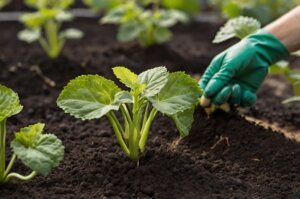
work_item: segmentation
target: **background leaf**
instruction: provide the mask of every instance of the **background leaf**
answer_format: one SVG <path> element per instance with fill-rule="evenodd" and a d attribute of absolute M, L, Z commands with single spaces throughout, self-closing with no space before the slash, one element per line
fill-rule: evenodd
<path fill-rule="evenodd" d="M 127 42 L 137 38 L 143 29 L 137 22 L 129 22 L 125 24 L 122 24 L 119 29 L 117 37 L 119 41 L 123 42 Z"/>
<path fill-rule="evenodd" d="M 30 29 L 26 29 L 21 31 L 18 33 L 18 39 L 22 41 L 24 41 L 28 43 L 31 43 L 39 40 L 41 36 L 41 33 L 39 29 L 33 29 L 35 30 Z"/>
<path fill-rule="evenodd" d="M 80 30 L 74 28 L 70 28 L 68 29 L 67 29 L 61 32 L 60 34 L 60 38 L 69 39 L 81 39 L 84 35 L 84 33 Z"/>
<path fill-rule="evenodd" d="M 241 39 L 257 31 L 261 28 L 261 26 L 260 22 L 253 18 L 241 16 L 233 19 L 230 19 L 220 30 L 216 35 L 213 41 L 213 43 L 220 43 L 233 38 L 236 37 L 240 39 Z"/>

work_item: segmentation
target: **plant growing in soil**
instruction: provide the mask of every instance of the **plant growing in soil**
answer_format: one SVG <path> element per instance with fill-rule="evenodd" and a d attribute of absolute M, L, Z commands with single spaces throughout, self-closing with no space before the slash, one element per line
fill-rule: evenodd
<path fill-rule="evenodd" d="M 242 39 L 247 36 L 259 30 L 261 26 L 260 22 L 253 18 L 241 16 L 230 20 L 224 25 L 216 35 L 212 43 L 220 43 L 232 38 L 237 38 Z M 269 67 L 269 74 L 280 74 L 285 76 L 292 86 L 295 96 L 287 99 L 282 103 L 288 103 L 298 101 L 300 101 L 300 71 L 292 69 L 288 61 L 281 61 L 275 64 L 274 64 Z M 299 57 L 299 51 L 292 54 Z"/>
<path fill-rule="evenodd" d="M 63 22 L 70 21 L 73 19 L 73 14 L 66 10 L 73 4 L 73 0 L 60 0 L 62 1 L 52 0 L 47 1 L 43 0 L 25 0 L 26 4 L 36 9 L 36 12 L 23 14 L 20 19 L 24 24 L 26 28 L 25 30 L 19 32 L 18 37 L 21 40 L 30 43 L 38 41 L 44 50 L 51 59 L 56 59 L 60 54 L 64 46 L 67 39 L 79 39 L 83 37 L 83 34 L 80 30 L 72 28 L 67 29 L 60 32 L 61 27 Z"/>
<path fill-rule="evenodd" d="M 113 71 L 115 75 L 124 85 L 130 89 L 129 91 L 122 91 L 114 82 L 97 75 L 83 75 L 71 80 L 61 93 L 57 101 L 58 106 L 71 115 L 77 118 L 84 120 L 98 119 L 106 116 L 110 122 L 117 138 L 119 144 L 127 156 L 134 161 L 138 161 L 141 154 L 145 152 L 146 144 L 151 126 L 154 119 L 158 112 L 173 119 L 179 131 L 181 137 L 188 136 L 193 120 L 193 115 L 195 106 L 201 94 L 201 92 L 196 81 L 189 76 L 181 72 L 168 73 L 165 67 L 159 67 L 148 70 L 138 75 L 124 67 L 114 67 Z M 114 112 L 119 112 L 122 117 L 121 123 Z"/>
<path fill-rule="evenodd" d="M 139 2 L 135 0 L 125 0 L 125 3 L 121 4 L 108 12 L 100 21 L 104 24 L 119 24 L 120 26 L 117 37 L 119 41 L 126 42 L 137 39 L 142 47 L 148 47 L 155 44 L 159 44 L 164 43 L 170 40 L 172 36 L 172 32 L 168 29 L 173 26 L 179 22 L 184 23 L 188 22 L 189 18 L 184 12 L 178 10 L 172 9 L 164 9 L 160 8 L 160 0 L 150 0 Z M 152 9 L 145 8 L 151 5 Z"/>
<path fill-rule="evenodd" d="M 64 147 L 59 139 L 54 134 L 43 134 L 44 124 L 40 123 L 34 124 L 20 129 L 15 135 L 14 139 L 11 143 L 13 154 L 8 165 L 6 165 L 6 122 L 8 118 L 19 113 L 22 109 L 18 96 L 14 91 L 4 86 L 0 85 L 0 183 L 6 183 L 15 178 L 21 180 L 27 181 L 39 174 L 46 176 L 49 174 L 52 169 L 58 166 L 64 155 Z M 26 176 L 21 175 L 17 173 L 11 172 L 12 167 L 17 159 L 21 160 L 23 164 L 32 170 L 30 174 Z"/>

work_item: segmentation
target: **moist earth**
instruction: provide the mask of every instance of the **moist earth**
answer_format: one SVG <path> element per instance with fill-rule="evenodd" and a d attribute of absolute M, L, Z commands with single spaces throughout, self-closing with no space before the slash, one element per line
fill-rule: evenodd
<path fill-rule="evenodd" d="M 250 122 L 236 112 L 230 113 L 217 112 L 209 118 L 199 107 L 195 113 L 195 121 L 189 137 L 181 140 L 174 124 L 167 118 L 159 115 L 153 124 L 147 146 L 147 151 L 141 159 L 138 166 L 127 158 L 120 149 L 108 121 L 104 118 L 100 120 L 84 121 L 77 120 L 64 113 L 57 107 L 55 102 L 59 93 L 69 80 L 81 74 L 99 74 L 114 80 L 111 67 L 118 65 L 123 65 L 138 73 L 153 67 L 164 65 L 171 71 L 183 70 L 194 76 L 201 75 L 213 57 L 233 43 L 231 42 L 220 45 L 214 45 L 210 42 L 221 24 L 201 23 L 193 23 L 187 26 L 175 26 L 172 42 L 165 45 L 142 49 L 135 43 L 120 44 L 115 39 L 117 29 L 113 26 L 99 26 L 96 19 L 79 19 L 67 26 L 78 28 L 85 32 L 85 37 L 79 41 L 68 41 L 62 56 L 57 61 L 50 61 L 36 44 L 28 45 L 15 39 L 17 32 L 22 29 L 22 24 L 1 22 L 0 53 L 0 82 L 19 93 L 24 109 L 20 114 L 8 119 L 8 141 L 12 140 L 13 132 L 26 125 L 37 122 L 46 122 L 46 132 L 55 133 L 65 144 L 65 158 L 59 167 L 47 177 L 39 176 L 29 182 L 14 181 L 0 187 L 0 198 L 146 198 L 178 199 L 213 198 L 291 198 L 295 193 L 300 191 L 300 142 L 288 139 L 281 133 Z M 283 127 L 288 125 L 299 129 L 299 105 L 285 106 L 280 103 L 283 99 L 292 95 L 291 89 L 283 77 L 269 77 L 260 92 L 257 105 L 246 112 L 245 115 L 278 123 Z M 22 173 L 29 173 L 19 161 L 13 169 Z M 55 82 L 55 87 L 50 86 L 47 78 Z M 38 67 L 43 74 L 35 72 Z"/>

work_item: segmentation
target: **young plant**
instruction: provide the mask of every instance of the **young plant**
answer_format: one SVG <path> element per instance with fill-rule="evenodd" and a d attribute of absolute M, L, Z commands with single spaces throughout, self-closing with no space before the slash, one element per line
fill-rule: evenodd
<path fill-rule="evenodd" d="M 172 36 L 172 32 L 168 29 L 173 26 L 179 22 L 186 23 L 189 19 L 187 15 L 183 12 L 178 10 L 172 9 L 161 9 L 159 0 L 145 0 L 140 3 L 134 0 L 125 0 L 126 3 L 121 4 L 108 12 L 100 21 L 104 24 L 119 24 L 120 26 L 117 37 L 120 42 L 126 42 L 137 39 L 142 47 L 148 47 L 155 44 L 161 44 L 166 42 L 170 40 Z M 146 9 L 145 7 L 150 6 L 148 5 L 152 5 L 152 9 Z"/>
<path fill-rule="evenodd" d="M 73 14 L 66 10 L 73 4 L 73 0 L 63 0 L 59 1 L 55 0 L 25 0 L 26 4 L 36 9 L 36 12 L 23 14 L 20 19 L 26 27 L 26 29 L 18 33 L 18 38 L 21 40 L 30 43 L 38 41 L 44 50 L 51 59 L 56 59 L 60 54 L 64 46 L 67 39 L 79 39 L 83 37 L 83 33 L 78 29 L 70 28 L 60 32 L 61 27 L 63 22 L 70 21 L 73 19 Z"/>
<path fill-rule="evenodd" d="M 230 20 L 224 25 L 216 35 L 212 43 L 220 43 L 233 38 L 237 38 L 242 39 L 247 36 L 259 30 L 261 26 L 260 22 L 253 18 L 241 16 Z M 291 69 L 289 62 L 285 61 L 281 61 L 274 64 L 269 67 L 269 74 L 280 74 L 285 76 L 291 85 L 292 85 L 295 97 L 289 98 L 282 103 L 288 103 L 298 101 L 300 101 L 300 71 Z M 299 56 L 299 50 L 292 55 Z"/>
<path fill-rule="evenodd" d="M 127 156 L 134 161 L 138 161 L 142 153 L 144 153 L 146 148 L 146 144 L 151 126 L 154 119 L 158 112 L 173 119 L 182 138 L 189 134 L 193 120 L 194 107 L 201 93 L 196 81 L 189 76 L 181 72 L 168 73 L 165 67 L 159 67 L 148 70 L 138 75 L 124 67 L 114 67 L 113 71 L 115 75 L 125 86 L 129 88 L 129 91 L 122 91 L 114 82 L 97 75 L 86 75 L 80 76 L 73 80 L 71 80 L 61 93 L 57 101 L 58 106 L 71 115 L 77 118 L 84 120 L 98 119 L 106 116 L 110 122 L 117 138 L 119 144 Z M 116 116 L 115 112 L 119 112 L 122 117 L 122 123 Z"/>
<path fill-rule="evenodd" d="M 6 165 L 6 122 L 8 118 L 19 113 L 22 109 L 18 96 L 14 91 L 4 86 L 0 85 L 0 183 L 6 183 L 15 178 L 21 180 L 27 181 L 39 174 L 46 176 L 49 174 L 52 169 L 58 166 L 64 155 L 64 147 L 59 139 L 54 134 L 43 134 L 43 129 L 45 125 L 41 123 L 39 123 L 22 128 L 16 133 L 14 139 L 11 143 L 13 154 L 8 165 Z M 26 176 L 21 175 L 17 173 L 11 172 L 13 165 L 18 158 L 26 166 L 33 171 L 30 174 Z"/>

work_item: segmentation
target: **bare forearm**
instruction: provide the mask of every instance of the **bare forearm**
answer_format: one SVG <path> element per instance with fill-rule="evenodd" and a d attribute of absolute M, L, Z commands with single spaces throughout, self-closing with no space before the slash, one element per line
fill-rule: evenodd
<path fill-rule="evenodd" d="M 271 33 L 279 39 L 285 46 L 290 52 L 292 52 L 300 49 L 300 6 L 299 6 L 294 9 L 285 15 L 274 22 L 265 27 L 264 29 Z"/>

